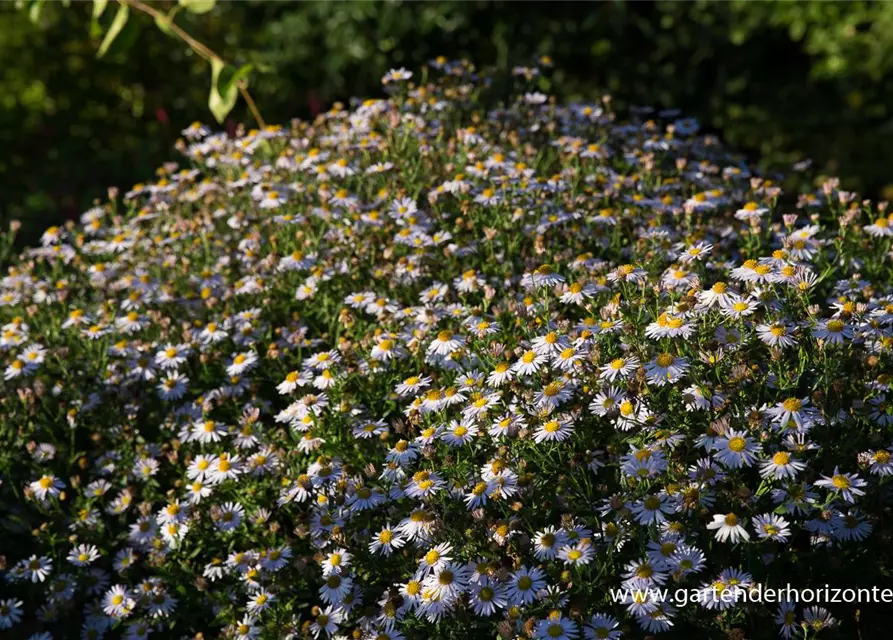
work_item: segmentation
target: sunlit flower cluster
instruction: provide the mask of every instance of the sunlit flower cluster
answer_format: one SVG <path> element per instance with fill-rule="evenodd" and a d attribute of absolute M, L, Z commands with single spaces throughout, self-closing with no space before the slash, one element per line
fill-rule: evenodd
<path fill-rule="evenodd" d="M 872 587 L 889 568 L 893 434 L 893 339 L 892 216 L 825 179 L 814 192 L 790 196 L 698 130 L 697 121 L 640 109 L 620 119 L 607 100 L 565 106 L 546 94 L 540 68 L 516 68 L 517 99 L 497 104 L 489 80 L 466 63 L 436 60 L 423 78 L 399 68 L 383 77 L 384 98 L 334 108 L 315 120 L 228 136 L 197 124 L 183 131 L 183 163 L 162 166 L 154 180 L 117 194 L 73 223 L 46 230 L 39 245 L 14 258 L 0 285 L 2 391 L 0 631 L 28 637 L 178 637 L 391 639 L 462 638 L 612 639 L 664 633 L 713 638 L 745 626 L 754 637 L 810 637 L 843 621 L 849 611 L 786 601 L 761 607 L 742 603 L 751 588 L 828 579 L 835 567 L 848 567 L 855 585 Z M 643 593 L 679 586 L 713 596 L 682 606 Z"/>

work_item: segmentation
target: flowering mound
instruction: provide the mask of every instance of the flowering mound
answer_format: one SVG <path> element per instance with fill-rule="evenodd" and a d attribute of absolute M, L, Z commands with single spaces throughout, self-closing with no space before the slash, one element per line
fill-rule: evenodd
<path fill-rule="evenodd" d="M 619 122 L 604 104 L 561 106 L 534 92 L 494 111 L 480 107 L 487 82 L 455 63 L 437 83 L 415 86 L 403 70 L 385 76 L 389 98 L 326 113 L 313 122 L 228 137 L 196 125 L 184 131 L 188 168 L 164 167 L 156 180 L 83 214 L 81 225 L 46 230 L 42 245 L 19 256 L 0 285 L 3 355 L 0 628 L 19 637 L 192 637 L 199 632 L 230 637 L 453 638 L 620 638 L 663 632 L 688 637 L 813 637 L 818 632 L 871 633 L 873 605 L 753 600 L 757 588 L 872 588 L 890 570 L 891 378 L 893 311 L 889 255 L 893 216 L 826 181 L 819 191 L 788 200 L 777 185 L 758 178 L 689 120 Z"/>

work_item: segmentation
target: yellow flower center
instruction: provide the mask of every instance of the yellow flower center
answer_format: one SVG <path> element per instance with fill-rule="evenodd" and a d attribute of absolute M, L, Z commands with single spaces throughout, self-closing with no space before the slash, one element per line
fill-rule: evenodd
<path fill-rule="evenodd" d="M 835 319 L 827 322 L 826 326 L 829 331 L 836 333 L 842 332 L 845 326 L 844 322 Z"/>
<path fill-rule="evenodd" d="M 657 365 L 662 368 L 666 368 L 670 366 L 674 363 L 675 359 L 673 356 L 667 353 L 659 355 L 656 359 Z"/>
<path fill-rule="evenodd" d="M 847 476 L 838 474 L 832 477 L 832 483 L 836 488 L 841 489 L 848 489 L 851 485 L 850 481 Z"/>

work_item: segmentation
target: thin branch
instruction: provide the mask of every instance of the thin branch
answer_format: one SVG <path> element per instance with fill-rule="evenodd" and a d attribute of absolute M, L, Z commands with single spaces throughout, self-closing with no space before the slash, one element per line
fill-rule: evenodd
<path fill-rule="evenodd" d="M 240 80 L 237 84 L 239 90 L 246 102 L 250 111 L 261 129 L 265 128 L 266 125 L 258 110 L 254 101 L 247 88 L 247 84 L 244 80 Z"/>
<path fill-rule="evenodd" d="M 118 2 L 150 16 L 159 21 L 164 22 L 173 33 L 193 49 L 196 53 L 209 62 L 214 61 L 224 64 L 225 60 L 205 45 L 194 38 L 168 18 L 166 14 L 139 0 L 118 0 Z M 240 93 L 243 97 L 259 127 L 263 129 L 266 125 L 257 108 L 256 104 L 247 89 L 247 83 L 241 79 L 237 84 Z"/>

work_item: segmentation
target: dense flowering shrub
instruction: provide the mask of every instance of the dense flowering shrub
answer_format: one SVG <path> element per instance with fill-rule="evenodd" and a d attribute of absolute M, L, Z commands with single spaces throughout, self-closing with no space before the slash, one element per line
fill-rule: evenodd
<path fill-rule="evenodd" d="M 229 637 L 452 638 L 618 638 L 665 632 L 694 637 L 800 637 L 858 630 L 872 607 L 749 602 L 756 586 L 874 586 L 890 568 L 891 382 L 893 331 L 890 255 L 893 215 L 826 182 L 817 192 L 788 198 L 684 119 L 616 120 L 608 102 L 562 106 L 535 92 L 490 112 L 480 106 L 487 83 L 461 64 L 439 63 L 442 79 L 417 86 L 403 69 L 384 77 L 389 97 L 329 111 L 317 119 L 230 138 L 196 124 L 184 132 L 187 168 L 164 166 L 157 178 L 84 213 L 80 225 L 46 230 L 41 245 L 16 258 L 0 285 L 5 379 L 2 396 L 2 565 L 0 630 L 23 637 L 192 637 L 198 632 Z M 643 589 L 686 587 L 702 597 L 682 606 Z"/>

